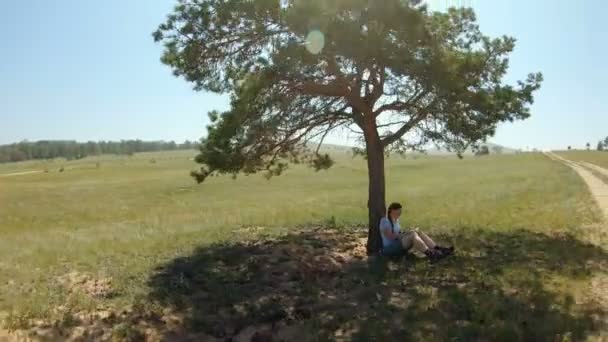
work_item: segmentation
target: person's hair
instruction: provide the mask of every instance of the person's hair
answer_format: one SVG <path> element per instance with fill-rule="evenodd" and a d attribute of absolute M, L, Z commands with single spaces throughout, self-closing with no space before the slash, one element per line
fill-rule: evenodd
<path fill-rule="evenodd" d="M 400 203 L 394 202 L 390 204 L 387 210 L 387 217 L 390 223 L 392 228 L 394 228 L 394 224 L 390 215 L 393 210 L 397 210 L 402 208 L 402 206 Z"/>

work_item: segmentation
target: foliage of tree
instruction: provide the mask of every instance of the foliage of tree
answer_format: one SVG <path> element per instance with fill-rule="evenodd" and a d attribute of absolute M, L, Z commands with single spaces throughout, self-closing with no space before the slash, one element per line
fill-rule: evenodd
<path fill-rule="evenodd" d="M 590 150 L 591 146 L 592 145 L 588 142 L 587 144 L 586 142 L 586 146 L 587 150 Z"/>
<path fill-rule="evenodd" d="M 78 159 L 90 156 L 105 154 L 130 155 L 140 152 L 146 152 L 182 149 L 192 149 L 196 148 L 196 144 L 189 141 L 179 144 L 173 142 L 155 141 L 149 142 L 138 140 L 124 140 L 119 142 L 112 142 L 106 141 L 81 143 L 74 141 L 45 141 L 29 142 L 25 141 L 13 144 L 0 146 L 0 163 L 22 161 L 36 159 L 51 159 L 55 158 Z"/>
<path fill-rule="evenodd" d="M 604 143 L 603 141 L 599 141 L 597 145 L 597 150 L 599 151 L 603 151 L 605 146 L 604 147 Z"/>
<path fill-rule="evenodd" d="M 502 82 L 508 68 L 508 56 L 515 46 L 515 39 L 508 37 L 491 38 L 481 34 L 472 8 L 453 8 L 446 12 L 432 12 L 419 0 L 181 0 L 152 36 L 165 47 L 161 61 L 171 67 L 174 74 L 194 84 L 194 89 L 231 94 L 231 108 L 224 112 L 211 111 L 211 123 L 196 160 L 203 167 L 192 175 L 201 183 L 208 175 L 266 172 L 271 176 L 280 174 L 291 163 L 307 162 L 318 170 L 332 166 L 330 157 L 310 148 L 311 141 L 322 142 L 329 131 L 342 126 L 360 134 L 368 165 L 369 252 L 377 251 L 380 243 L 378 224 L 385 211 L 384 155 L 387 151 L 417 149 L 434 141 L 459 153 L 494 134 L 498 123 L 528 118 L 534 92 L 540 87 L 543 75 L 536 73 L 513 85 Z"/>
<path fill-rule="evenodd" d="M 567 149 L 570 150 L 573 148 L 570 146 L 569 145 Z"/>

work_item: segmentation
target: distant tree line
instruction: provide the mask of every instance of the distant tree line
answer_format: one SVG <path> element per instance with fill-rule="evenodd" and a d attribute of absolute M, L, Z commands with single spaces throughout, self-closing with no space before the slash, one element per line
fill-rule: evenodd
<path fill-rule="evenodd" d="M 8 145 L 0 145 L 0 163 L 13 162 L 29 160 L 42 159 L 65 158 L 69 160 L 105 154 L 130 155 L 140 152 L 167 151 L 182 149 L 196 149 L 197 142 L 186 141 L 180 144 L 173 141 L 153 141 L 131 140 L 124 140 L 119 142 L 102 141 L 98 142 L 91 141 L 82 143 L 74 141 L 43 141 L 31 142 L 25 141 Z"/>
<path fill-rule="evenodd" d="M 475 154 L 476 156 L 480 156 L 489 155 L 490 153 L 488 146 L 484 145 L 475 150 Z"/>
<path fill-rule="evenodd" d="M 597 145 L 597 150 L 600 151 L 608 151 L 608 138 L 607 136 L 604 140 L 600 140 Z"/>
<path fill-rule="evenodd" d="M 476 149 L 474 149 L 474 155 L 477 156 L 481 156 L 490 155 L 490 147 L 487 145 L 482 145 Z M 502 154 L 504 150 L 504 147 L 499 145 L 491 145 L 491 150 L 493 154 Z"/>

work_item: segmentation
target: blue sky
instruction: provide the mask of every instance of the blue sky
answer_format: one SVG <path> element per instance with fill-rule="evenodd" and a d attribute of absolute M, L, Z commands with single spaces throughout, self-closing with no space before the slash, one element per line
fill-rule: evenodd
<path fill-rule="evenodd" d="M 117 140 L 133 138 L 174 140 L 197 139 L 204 134 L 208 110 L 227 108 L 227 97 L 192 91 L 190 84 L 173 76 L 168 68 L 159 62 L 161 47 L 152 42 L 151 33 L 174 5 L 174 0 L 112 0 L 98 1 L 76 0 L 0 0 L 0 34 L 3 42 L 0 48 L 0 144 L 29 139 Z M 604 17 L 608 10 L 608 2 L 597 0 L 572 1 L 560 0 L 543 1 L 431 0 L 438 9 L 449 5 L 472 5 L 476 10 L 482 30 L 492 36 L 507 34 L 518 38 L 516 50 L 512 55 L 508 81 L 523 79 L 530 72 L 542 71 L 546 79 L 532 109 L 533 116 L 526 121 L 501 126 L 492 141 L 511 147 L 563 148 L 568 145 L 581 147 L 589 140 L 593 145 L 602 137 L 608 136 L 608 104 L 604 101 L 607 97 L 608 25 Z M 331 142 L 347 141 L 349 137 L 345 133 L 334 135 Z"/>

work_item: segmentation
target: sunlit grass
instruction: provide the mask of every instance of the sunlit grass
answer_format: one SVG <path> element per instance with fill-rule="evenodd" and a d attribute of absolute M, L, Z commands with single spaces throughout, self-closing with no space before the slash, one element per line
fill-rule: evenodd
<path fill-rule="evenodd" d="M 269 181 L 260 175 L 212 178 L 198 186 L 187 174 L 197 166 L 190 159 L 195 152 L 175 152 L 137 155 L 133 157 L 102 157 L 69 162 L 0 164 L 0 174 L 47 167 L 48 173 L 0 178 L 0 311 L 22 312 L 28 316 L 45 316 L 53 308 L 65 302 L 67 294 L 57 284 L 57 277 L 72 271 L 77 271 L 112 277 L 117 295 L 110 299 L 82 300 L 71 304 L 79 309 L 99 304 L 126 305 L 147 294 L 146 281 L 157 266 L 181 255 L 187 255 L 196 248 L 220 241 L 235 242 L 258 235 L 244 236 L 236 230 L 242 226 L 262 226 L 260 233 L 271 234 L 290 231 L 294 226 L 329 223 L 341 226 L 366 225 L 367 179 L 365 161 L 340 154 L 333 169 L 316 173 L 308 168 L 295 167 Z M 418 226 L 435 234 L 449 234 L 458 242 L 458 232 L 467 232 L 468 245 L 472 243 L 476 231 L 499 234 L 523 230 L 548 234 L 573 233 L 585 240 L 585 227 L 599 224 L 600 216 L 582 181 L 570 168 L 550 160 L 541 154 L 522 154 L 463 159 L 431 157 L 412 159 L 390 158 L 387 162 L 387 202 L 398 201 L 405 205 L 402 226 Z M 563 289 L 579 280 L 566 277 L 558 282 Z"/>

